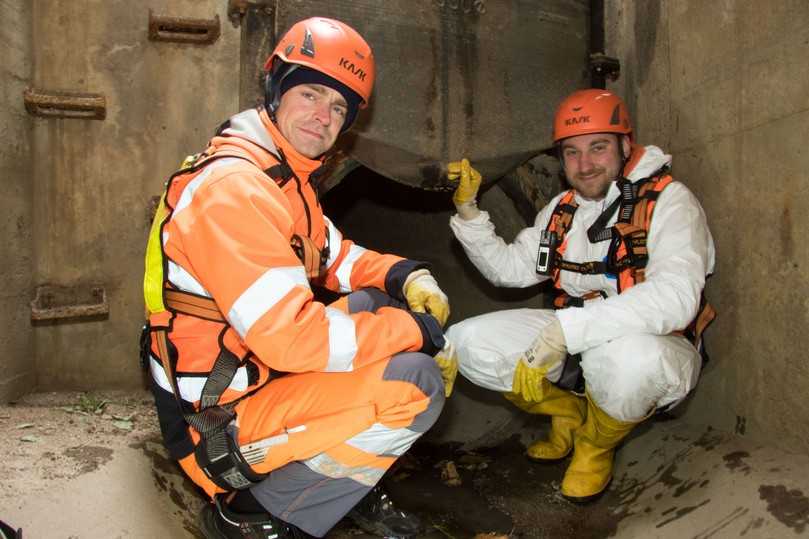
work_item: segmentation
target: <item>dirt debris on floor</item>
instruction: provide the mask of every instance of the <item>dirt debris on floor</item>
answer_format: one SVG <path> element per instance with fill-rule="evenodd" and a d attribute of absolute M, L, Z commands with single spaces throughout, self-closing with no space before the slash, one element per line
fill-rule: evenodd
<path fill-rule="evenodd" d="M 0 464 L 0 507 L 14 502 L 20 492 L 34 492 L 47 489 L 53 480 L 65 480 L 94 471 L 109 461 L 116 447 L 137 443 L 154 435 L 156 422 L 153 400 L 148 392 L 113 392 L 99 393 L 61 392 L 29 395 L 0 408 L 0 442 L 5 457 Z"/>
<path fill-rule="evenodd" d="M 752 445 L 737 436 L 678 423 L 653 421 L 640 428 L 619 452 L 615 478 L 606 493 L 593 504 L 575 505 L 557 494 L 568 460 L 539 464 L 524 456 L 527 439 L 515 435 L 494 447 L 465 448 L 461 444 L 420 441 L 390 469 L 383 482 L 398 506 L 417 513 L 425 524 L 424 539 L 546 539 L 626 537 L 743 537 L 750 539 L 803 535 L 809 527 L 809 480 L 797 470 L 809 468 L 809 456 L 787 454 Z M 24 530 L 26 537 L 89 539 L 173 537 L 190 539 L 202 537 L 195 520 L 206 499 L 168 456 L 162 444 L 151 393 L 143 392 L 56 393 L 30 395 L 0 409 L 0 519 Z M 346 519 L 329 532 L 328 539 L 362 539 L 369 538 Z"/>

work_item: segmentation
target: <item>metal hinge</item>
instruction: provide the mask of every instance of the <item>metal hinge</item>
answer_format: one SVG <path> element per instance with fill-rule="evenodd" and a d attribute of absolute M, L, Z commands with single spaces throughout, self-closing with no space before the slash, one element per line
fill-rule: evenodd
<path fill-rule="evenodd" d="M 229 0 L 227 10 L 228 17 L 234 26 L 238 26 L 246 15 L 248 11 L 251 7 L 261 9 L 265 15 L 271 15 L 273 11 L 273 6 L 271 6 L 267 0 Z"/>
<path fill-rule="evenodd" d="M 607 56 L 605 54 L 598 52 L 600 53 L 591 53 L 589 60 L 589 66 L 592 74 L 598 77 L 602 77 L 614 82 L 620 77 L 620 62 L 618 58 Z"/>

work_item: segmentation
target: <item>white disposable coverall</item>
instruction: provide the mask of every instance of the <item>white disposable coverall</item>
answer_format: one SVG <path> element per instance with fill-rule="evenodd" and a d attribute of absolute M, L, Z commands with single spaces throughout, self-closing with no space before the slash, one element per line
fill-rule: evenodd
<path fill-rule="evenodd" d="M 615 277 L 561 271 L 560 282 L 566 293 L 577 297 L 594 290 L 604 291 L 608 298 L 586 301 L 585 305 L 556 311 L 571 355 L 581 353 L 581 365 L 590 396 L 598 406 L 615 419 L 635 422 L 647 416 L 653 408 L 676 404 L 696 385 L 701 365 L 700 354 L 687 339 L 670 333 L 685 328 L 697 314 L 706 277 L 714 270 L 715 249 L 702 206 L 684 184 L 674 181 L 663 190 L 655 206 L 648 238 L 648 259 L 644 281 L 618 295 Z M 510 392 L 516 363 L 532 344 L 538 332 L 553 319 L 554 310 L 519 309 L 495 312 L 467 319 L 448 328 L 447 337 L 457 350 L 460 373 L 477 385 L 501 392 Z M 533 226 L 522 230 L 510 245 L 497 235 L 486 211 L 468 222 L 455 215 L 450 220 L 450 227 L 475 266 L 493 284 L 505 287 L 529 287 L 549 278 L 535 273 L 540 234 L 546 227 L 562 193 L 540 211 Z M 576 196 L 577 208 L 569 231 L 564 259 L 575 262 L 603 260 L 611 242 L 590 243 L 586 231 L 604 210 L 620 193 L 614 181 L 604 200 L 592 201 Z M 632 181 L 645 178 L 671 162 L 671 157 L 654 146 L 633 149 L 643 153 L 627 177 Z M 551 381 L 560 374 L 558 369 L 547 374 Z"/>

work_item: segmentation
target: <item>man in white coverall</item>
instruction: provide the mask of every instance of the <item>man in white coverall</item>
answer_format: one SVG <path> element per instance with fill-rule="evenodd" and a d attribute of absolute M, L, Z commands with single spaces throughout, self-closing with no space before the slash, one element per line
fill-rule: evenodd
<path fill-rule="evenodd" d="M 449 224 L 473 264 L 493 284 L 506 287 L 528 287 L 551 278 L 560 295 L 555 299 L 556 310 L 517 309 L 484 314 L 453 325 L 447 332 L 447 345 L 436 359 L 445 372 L 456 368 L 473 383 L 500 392 L 525 411 L 552 416 L 550 437 L 527 448 L 529 457 L 539 460 L 561 459 L 574 452 L 561 486 L 562 495 L 574 501 L 589 501 L 604 491 L 612 477 L 614 448 L 634 427 L 658 409 L 679 403 L 695 386 L 701 366 L 699 335 L 714 313 L 701 299 L 706 277 L 714 269 L 715 250 L 704 211 L 689 189 L 669 176 L 671 157 L 657 147 L 633 145 L 631 123 L 623 100 L 606 90 L 591 89 L 576 91 L 562 102 L 556 113 L 553 136 L 570 189 L 558 195 L 538 213 L 533 226 L 522 230 L 511 245 L 498 236 L 487 212 L 478 210 L 475 200 L 481 177 L 466 159 L 449 164 L 449 179 L 460 181 L 453 197 L 457 212 Z M 572 393 L 568 375 L 578 357 L 585 390 Z"/>

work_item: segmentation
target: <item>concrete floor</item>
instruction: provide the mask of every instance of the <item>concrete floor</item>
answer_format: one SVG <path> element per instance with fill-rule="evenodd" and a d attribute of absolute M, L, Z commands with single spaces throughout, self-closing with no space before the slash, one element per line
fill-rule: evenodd
<path fill-rule="evenodd" d="M 570 538 L 779 538 L 809 536 L 809 456 L 788 454 L 748 443 L 744 438 L 686 425 L 680 420 L 649 422 L 637 430 L 618 453 L 615 481 L 600 501 L 584 507 L 570 504 L 555 494 L 566 462 L 544 465 L 533 463 L 522 456 L 525 441 L 515 435 L 495 448 L 462 451 L 457 444 L 418 444 L 387 477 L 388 488 L 400 504 L 420 513 L 428 528 L 423 537 L 463 538 L 488 533 L 513 537 Z M 200 537 L 194 519 L 204 500 L 164 455 L 149 394 L 144 391 L 83 396 L 73 393 L 29 395 L 13 405 L 0 407 L 0 450 L 5 457 L 0 465 L 0 519 L 23 530 L 25 538 L 111 539 L 115 538 Z M 362 537 L 350 524 L 342 524 L 330 533 L 329 538 Z M 460 485 L 448 486 L 441 476 L 451 461 L 459 472 Z M 540 431 L 545 428 L 545 418 L 535 418 Z"/>

